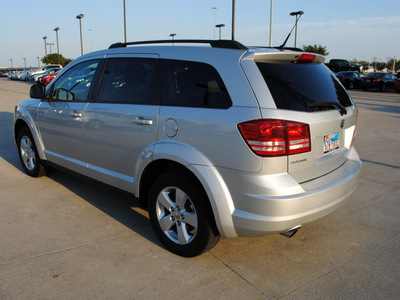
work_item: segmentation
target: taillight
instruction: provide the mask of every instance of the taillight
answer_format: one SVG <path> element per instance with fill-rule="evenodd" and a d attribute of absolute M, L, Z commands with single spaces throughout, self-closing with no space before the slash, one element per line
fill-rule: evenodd
<path fill-rule="evenodd" d="M 272 119 L 261 119 L 242 123 L 237 126 L 241 134 L 253 152 L 263 157 L 274 156 L 280 156 L 297 154 L 311 151 L 311 147 L 309 125 L 303 123 L 291 121 Z"/>

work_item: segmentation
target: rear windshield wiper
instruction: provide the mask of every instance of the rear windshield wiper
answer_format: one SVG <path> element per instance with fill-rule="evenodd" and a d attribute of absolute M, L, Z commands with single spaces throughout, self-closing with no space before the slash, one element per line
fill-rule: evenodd
<path fill-rule="evenodd" d="M 347 110 L 344 106 L 339 103 L 331 102 L 320 102 L 316 103 L 312 103 L 305 105 L 308 107 L 330 107 L 336 109 L 340 112 L 341 116 L 345 115 L 347 114 Z"/>

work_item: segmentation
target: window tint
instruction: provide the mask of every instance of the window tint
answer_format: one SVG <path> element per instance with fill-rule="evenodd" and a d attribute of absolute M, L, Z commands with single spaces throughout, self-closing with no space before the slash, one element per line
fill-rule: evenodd
<path fill-rule="evenodd" d="M 90 89 L 91 83 L 93 79 L 94 74 L 98 65 L 98 60 L 92 60 L 84 62 L 73 67 L 61 76 L 55 83 L 53 87 L 52 96 L 52 100 L 69 101 L 87 101 Z"/>
<path fill-rule="evenodd" d="M 290 64 L 262 63 L 258 62 L 257 65 L 263 76 L 274 99 L 277 108 L 300 111 L 310 111 L 331 109 L 332 108 L 307 106 L 309 104 L 325 102 L 334 103 L 338 103 L 344 106 L 351 106 L 352 102 L 348 95 L 335 76 L 324 64 Z"/>
<path fill-rule="evenodd" d="M 113 58 L 115 59 L 110 59 L 105 70 L 101 84 L 98 98 L 98 102 L 118 103 L 127 104 L 159 104 L 160 101 L 158 77 L 158 59 L 138 58 Z"/>
<path fill-rule="evenodd" d="M 225 86 L 217 71 L 210 65 L 202 63 L 176 60 L 161 60 L 162 80 L 162 100 L 164 105 L 191 107 L 218 108 L 228 108 L 233 104 Z"/>

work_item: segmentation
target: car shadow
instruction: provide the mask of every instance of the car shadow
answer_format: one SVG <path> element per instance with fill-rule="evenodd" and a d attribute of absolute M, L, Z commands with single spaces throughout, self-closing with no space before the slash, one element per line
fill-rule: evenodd
<path fill-rule="evenodd" d="M 105 213 L 134 232 L 160 247 L 165 249 L 158 239 L 153 231 L 149 221 L 147 209 L 141 206 L 138 200 L 133 195 L 89 178 L 82 175 L 56 168 L 49 168 L 47 177 L 69 190 L 84 200 Z M 24 172 L 20 163 L 12 132 L 13 122 L 13 114 L 9 112 L 0 112 L 0 157 L 15 168 L 17 172 Z"/>

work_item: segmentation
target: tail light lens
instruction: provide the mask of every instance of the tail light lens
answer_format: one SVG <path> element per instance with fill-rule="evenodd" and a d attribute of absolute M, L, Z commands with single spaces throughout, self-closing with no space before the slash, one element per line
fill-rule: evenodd
<path fill-rule="evenodd" d="M 302 153 L 311 151 L 311 147 L 309 125 L 307 124 L 291 121 L 272 119 L 261 119 L 242 123 L 237 126 L 242 136 L 255 154 L 265 157 L 290 155 Z"/>

